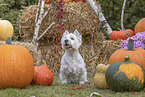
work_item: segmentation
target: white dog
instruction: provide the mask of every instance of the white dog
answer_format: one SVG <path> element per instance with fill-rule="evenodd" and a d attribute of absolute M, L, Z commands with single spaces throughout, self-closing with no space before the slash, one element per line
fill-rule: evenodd
<path fill-rule="evenodd" d="M 65 53 L 62 58 L 61 62 L 60 73 L 60 79 L 63 85 L 64 82 L 65 83 L 76 83 L 83 84 L 88 81 L 87 78 L 87 70 L 86 70 L 84 61 L 78 50 L 82 43 L 82 37 L 78 31 L 76 30 L 75 29 L 74 33 L 70 33 L 67 31 L 65 31 L 62 37 L 61 41 L 62 47 L 65 51 Z"/>

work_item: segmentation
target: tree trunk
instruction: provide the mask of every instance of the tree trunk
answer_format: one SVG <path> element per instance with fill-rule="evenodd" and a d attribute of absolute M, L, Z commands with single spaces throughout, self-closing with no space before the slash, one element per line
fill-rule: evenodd
<path fill-rule="evenodd" d="M 124 12 L 126 1 L 127 0 L 124 0 L 123 7 L 122 8 L 121 21 L 121 30 L 124 30 L 123 23 L 123 18 Z"/>
<path fill-rule="evenodd" d="M 43 19 L 43 14 L 44 14 L 44 5 L 45 5 L 45 0 L 42 0 L 41 4 L 40 15 L 39 15 L 38 21 L 37 20 L 35 21 L 37 23 L 35 24 L 35 30 L 34 30 L 33 40 L 32 40 L 32 43 L 34 43 L 34 45 L 38 37 L 38 32 L 39 32 L 40 26 Z M 36 15 L 39 13 L 36 13 Z M 40 2 L 40 0 L 39 1 Z M 38 4 L 39 5 L 39 4 Z M 37 21 L 37 22 L 36 21 Z"/>
<path fill-rule="evenodd" d="M 103 24 L 103 28 L 104 28 L 108 36 L 109 36 L 112 31 L 111 27 L 110 26 L 106 20 L 101 10 L 100 4 L 98 2 L 97 6 L 96 6 L 94 1 L 92 0 L 87 0 L 88 4 L 91 6 L 95 13 L 98 17 L 100 22 Z"/>

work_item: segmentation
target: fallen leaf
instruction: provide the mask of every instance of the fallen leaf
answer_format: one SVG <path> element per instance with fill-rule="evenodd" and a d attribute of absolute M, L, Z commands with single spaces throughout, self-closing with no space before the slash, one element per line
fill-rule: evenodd
<path fill-rule="evenodd" d="M 131 95 L 136 95 L 136 93 L 132 92 Z"/>
<path fill-rule="evenodd" d="M 75 87 L 70 89 L 85 89 L 87 87 L 82 87 L 84 86 L 80 87 Z"/>
<path fill-rule="evenodd" d="M 71 95 L 73 95 L 73 93 L 68 94 Z"/>

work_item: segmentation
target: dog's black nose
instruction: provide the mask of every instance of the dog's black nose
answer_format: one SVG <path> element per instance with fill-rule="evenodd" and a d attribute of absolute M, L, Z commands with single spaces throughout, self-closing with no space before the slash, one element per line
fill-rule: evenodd
<path fill-rule="evenodd" d="M 68 40 L 64 40 L 66 44 L 68 41 Z"/>

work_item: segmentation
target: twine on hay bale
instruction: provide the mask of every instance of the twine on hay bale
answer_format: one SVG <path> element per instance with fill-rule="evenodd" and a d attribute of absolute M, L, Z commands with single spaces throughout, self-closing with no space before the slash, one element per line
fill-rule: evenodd
<path fill-rule="evenodd" d="M 76 2 L 72 2 L 68 3 L 65 3 L 64 6 L 65 11 L 64 18 L 66 21 L 65 26 L 64 24 L 65 30 L 69 30 L 67 31 L 72 32 L 76 29 L 82 34 L 83 40 L 83 44 L 98 44 L 99 46 L 99 41 L 103 41 L 104 40 L 104 36 L 103 33 L 98 32 L 98 25 L 99 23 L 98 18 L 95 14 L 94 12 L 88 4 L 89 3 L 80 2 L 74 3 Z M 45 45 L 52 45 L 56 44 L 56 38 L 61 37 L 60 33 L 64 32 L 63 31 L 57 29 L 59 25 L 58 19 L 56 18 L 56 14 L 55 10 L 52 9 L 47 15 L 42 22 L 39 33 L 39 36 L 43 33 L 48 26 L 53 22 L 55 22 L 55 26 L 54 24 L 43 37 L 38 41 L 40 45 L 40 46 Z M 34 24 L 37 5 L 31 5 L 23 10 L 22 13 L 19 18 L 20 29 L 22 28 L 23 33 L 26 38 L 32 39 L 35 25 Z M 51 8 L 51 4 L 47 4 L 46 6 L 45 4 L 45 9 Z M 60 43 L 60 41 L 57 42 Z"/>

